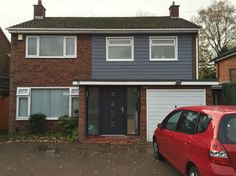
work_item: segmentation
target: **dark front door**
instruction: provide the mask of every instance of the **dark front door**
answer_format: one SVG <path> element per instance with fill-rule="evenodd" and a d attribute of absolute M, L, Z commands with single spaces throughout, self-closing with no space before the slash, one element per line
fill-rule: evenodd
<path fill-rule="evenodd" d="M 125 112 L 124 112 L 126 108 L 124 102 L 125 92 L 123 87 L 106 87 L 100 89 L 100 104 L 101 114 L 100 112 L 101 119 L 100 124 L 101 130 L 101 134 L 106 135 L 120 135 L 125 134 L 125 128 L 124 130 L 125 124 Z"/>

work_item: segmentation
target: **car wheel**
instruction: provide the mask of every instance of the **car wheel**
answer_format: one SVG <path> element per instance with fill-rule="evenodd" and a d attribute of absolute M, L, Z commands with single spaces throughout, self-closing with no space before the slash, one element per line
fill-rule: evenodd
<path fill-rule="evenodd" d="M 153 151 L 155 159 L 159 160 L 163 160 L 163 158 L 161 154 L 160 153 L 158 144 L 156 140 L 154 140 L 153 143 Z"/>
<path fill-rule="evenodd" d="M 198 170 L 195 166 L 193 166 L 189 169 L 188 176 L 200 176 L 200 172 Z"/>

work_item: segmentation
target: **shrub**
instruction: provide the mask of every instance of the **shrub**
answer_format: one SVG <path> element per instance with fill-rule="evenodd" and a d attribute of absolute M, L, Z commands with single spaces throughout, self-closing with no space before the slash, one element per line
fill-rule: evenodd
<path fill-rule="evenodd" d="M 77 136 L 77 129 L 78 121 L 77 117 L 73 116 L 70 117 L 69 115 L 66 115 L 59 117 L 57 124 L 57 125 L 61 131 L 63 135 L 71 136 L 71 137 L 75 135 Z"/>
<path fill-rule="evenodd" d="M 29 128 L 31 133 L 34 134 L 43 134 L 45 131 L 45 125 L 46 119 L 46 115 L 39 113 L 35 114 L 30 115 L 29 122 Z"/>

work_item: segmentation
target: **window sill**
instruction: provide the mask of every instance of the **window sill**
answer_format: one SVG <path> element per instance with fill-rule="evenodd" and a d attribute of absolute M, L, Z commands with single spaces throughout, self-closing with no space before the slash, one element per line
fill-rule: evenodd
<path fill-rule="evenodd" d="M 30 119 L 27 117 L 16 117 L 16 119 L 14 120 L 19 121 L 27 121 Z M 47 117 L 46 120 L 49 121 L 53 121 L 58 120 L 58 117 Z"/>
<path fill-rule="evenodd" d="M 149 61 L 178 61 L 178 59 L 149 59 Z"/>
<path fill-rule="evenodd" d="M 130 62 L 129 61 L 131 62 L 135 60 L 133 59 L 106 59 L 107 62 L 117 62 L 115 61 L 124 62 L 122 61 L 126 62 Z"/>
<path fill-rule="evenodd" d="M 26 59 L 73 59 L 77 58 L 77 56 L 25 56 Z"/>

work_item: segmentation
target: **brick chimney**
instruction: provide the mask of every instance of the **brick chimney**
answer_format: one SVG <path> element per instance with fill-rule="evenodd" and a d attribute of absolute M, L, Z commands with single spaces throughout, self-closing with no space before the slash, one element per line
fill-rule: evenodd
<path fill-rule="evenodd" d="M 38 4 L 37 5 L 33 5 L 34 7 L 34 19 L 42 19 L 46 16 L 45 15 L 46 10 L 42 4 L 42 0 L 38 0 Z"/>
<path fill-rule="evenodd" d="M 179 17 L 179 5 L 175 5 L 175 1 L 174 0 L 172 4 L 169 8 L 170 16 L 173 17 Z"/>

